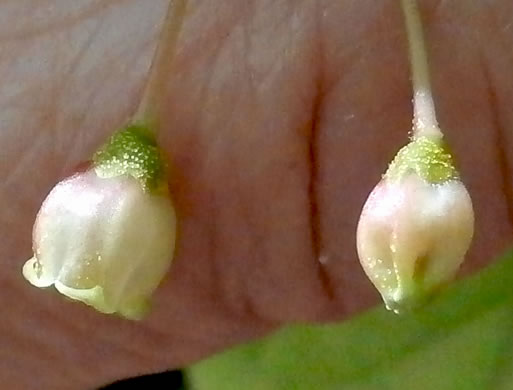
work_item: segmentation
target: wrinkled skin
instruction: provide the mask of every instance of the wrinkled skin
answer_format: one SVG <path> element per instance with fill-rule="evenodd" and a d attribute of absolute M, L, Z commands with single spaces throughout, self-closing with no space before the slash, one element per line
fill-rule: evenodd
<path fill-rule="evenodd" d="M 0 146 L 0 270 L 2 315 L 0 321 L 0 376 L 3 388 L 51 389 L 92 388 L 120 378 L 183 366 L 236 343 L 256 338 L 288 322 L 341 320 L 378 302 L 378 296 L 360 268 L 355 251 L 355 231 L 362 204 L 397 150 L 405 143 L 411 120 L 411 93 L 404 31 L 398 1 L 264 0 L 191 0 L 177 54 L 166 79 L 160 139 L 174 166 L 171 184 L 180 220 L 177 255 L 171 272 L 155 296 L 154 309 L 148 320 L 136 323 L 102 315 L 49 291 L 36 290 L 21 278 L 21 266 L 31 255 L 31 229 L 38 207 L 53 185 L 93 152 L 96 147 L 137 108 L 168 1 L 164 0 L 36 0 L 4 1 L 0 1 Z M 513 3 L 509 1 L 426 1 L 422 2 L 439 120 L 473 199 L 477 222 L 475 239 L 461 274 L 474 272 L 508 247 L 512 240 L 513 88 Z"/>

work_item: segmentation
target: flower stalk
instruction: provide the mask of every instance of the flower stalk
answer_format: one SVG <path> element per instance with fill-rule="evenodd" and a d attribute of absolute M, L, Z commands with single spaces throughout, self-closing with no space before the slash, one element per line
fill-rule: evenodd
<path fill-rule="evenodd" d="M 133 117 L 133 121 L 139 121 L 150 124 L 152 129 L 157 129 L 158 125 L 157 121 L 159 108 L 162 101 L 164 101 L 164 94 L 167 75 L 172 72 L 172 65 L 177 49 L 179 36 L 181 32 L 187 9 L 187 0 L 171 0 L 167 12 L 161 32 L 155 55 L 154 55 L 145 88 L 139 105 Z"/>
<path fill-rule="evenodd" d="M 422 136 L 428 136 L 434 138 L 442 138 L 443 134 L 439 128 L 436 116 L 435 107 L 432 95 L 427 54 L 420 15 L 417 2 L 416 0 L 401 0 L 402 8 L 408 40 L 411 74 L 413 90 L 413 137 L 418 138 Z"/>

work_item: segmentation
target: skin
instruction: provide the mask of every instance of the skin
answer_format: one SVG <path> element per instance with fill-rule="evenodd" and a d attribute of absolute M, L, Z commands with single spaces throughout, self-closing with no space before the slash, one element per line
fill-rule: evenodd
<path fill-rule="evenodd" d="M 412 114 L 406 39 L 398 1 L 263 0 L 241 1 L 191 0 L 176 56 L 165 78 L 159 139 L 174 167 L 170 180 L 180 224 L 175 265 L 155 296 L 153 313 L 144 321 L 135 323 L 100 314 L 49 291 L 36 290 L 21 277 L 21 266 L 31 255 L 31 228 L 39 206 L 53 185 L 91 155 L 104 139 L 134 112 L 140 99 L 167 5 L 165 0 L 4 1 L 0 1 L 0 122 L 0 205 L 0 307 L 0 377 L 5 388 L 42 389 L 93 388 L 117 379 L 184 366 L 237 343 L 259 337 L 287 323 L 341 321 L 379 301 L 379 297 L 359 266 L 355 246 L 355 230 L 362 205 L 397 150 L 406 142 Z M 513 2 L 504 0 L 482 2 L 425 0 L 422 4 L 438 117 L 473 200 L 477 220 L 475 238 L 461 275 L 479 270 L 510 245 L 513 227 L 513 104 Z"/>

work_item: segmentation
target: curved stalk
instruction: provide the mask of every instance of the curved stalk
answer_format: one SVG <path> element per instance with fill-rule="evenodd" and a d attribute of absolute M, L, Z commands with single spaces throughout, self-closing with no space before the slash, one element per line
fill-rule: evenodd
<path fill-rule="evenodd" d="M 412 78 L 413 88 L 413 103 L 414 107 L 413 128 L 413 137 L 418 138 L 424 136 L 440 139 L 444 136 L 438 126 L 430 81 L 428 63 L 426 49 L 424 41 L 422 25 L 418 6 L 416 0 L 401 0 L 401 4 L 404 16 L 409 46 L 409 52 Z"/>
<path fill-rule="evenodd" d="M 150 69 L 148 78 L 141 101 L 133 118 L 134 121 L 139 121 L 148 124 L 148 127 L 154 132 L 158 132 L 158 107 L 163 100 L 165 89 L 165 80 L 170 71 L 172 61 L 176 53 L 178 38 L 182 29 L 183 22 L 185 18 L 187 5 L 187 0 L 171 0 L 167 12 L 155 54 Z"/>

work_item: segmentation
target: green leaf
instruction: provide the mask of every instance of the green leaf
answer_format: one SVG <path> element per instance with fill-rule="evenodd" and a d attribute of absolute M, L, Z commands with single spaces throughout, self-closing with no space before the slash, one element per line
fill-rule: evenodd
<path fill-rule="evenodd" d="M 397 316 L 379 307 L 343 323 L 318 326 L 297 325 L 283 329 L 263 340 L 238 347 L 199 363 L 186 371 L 190 387 L 195 390 L 338 390 L 463 389 L 513 389 L 513 254 L 509 254 L 500 261 L 478 274 L 454 284 L 428 305 L 412 313 Z"/>

